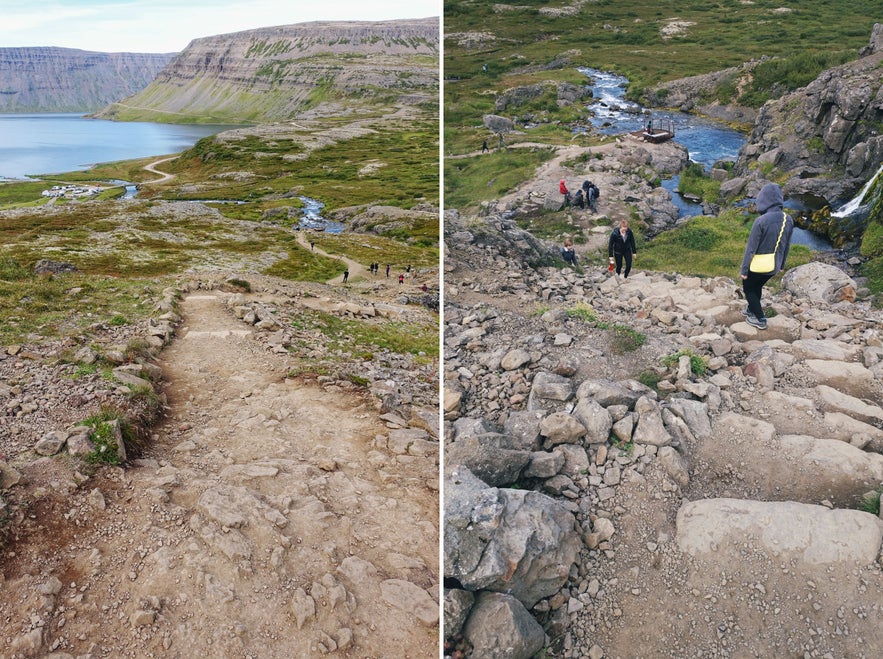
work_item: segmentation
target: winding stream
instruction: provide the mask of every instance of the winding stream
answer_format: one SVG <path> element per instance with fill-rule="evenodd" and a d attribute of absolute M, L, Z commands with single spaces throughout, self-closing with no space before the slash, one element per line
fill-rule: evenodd
<path fill-rule="evenodd" d="M 708 170 L 718 161 L 727 160 L 734 161 L 746 140 L 743 134 L 721 123 L 686 113 L 654 110 L 652 114 L 654 121 L 672 122 L 675 129 L 675 140 L 687 148 L 691 160 L 701 164 Z M 596 101 L 591 108 L 595 115 L 589 119 L 594 130 L 604 135 L 617 135 L 642 129 L 647 119 L 646 109 L 624 98 L 628 81 L 625 77 L 589 68 L 577 69 L 590 79 L 593 95 Z M 662 181 L 662 187 L 670 192 L 672 201 L 679 208 L 679 217 L 692 217 L 703 213 L 702 206 L 684 199 L 677 190 L 679 183 L 679 176 Z M 792 243 L 805 245 L 816 251 L 831 250 L 832 246 L 826 239 L 810 231 L 795 226 Z M 787 199 L 785 207 L 795 210 L 802 210 L 802 203 L 798 200 Z"/>

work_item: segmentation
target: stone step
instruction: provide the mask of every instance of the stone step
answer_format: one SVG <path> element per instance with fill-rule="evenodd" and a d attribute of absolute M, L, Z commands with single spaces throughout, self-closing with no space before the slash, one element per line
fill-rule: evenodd
<path fill-rule="evenodd" d="M 721 498 L 700 500 L 687 503 L 679 509 L 676 520 L 676 542 L 681 550 L 694 557 L 715 554 L 723 556 L 738 554 L 746 545 L 784 559 L 796 558 L 813 565 L 851 562 L 862 565 L 870 564 L 877 560 L 883 539 L 883 522 L 872 514 L 855 510 L 834 509 L 791 501 L 770 502 Z"/>
<path fill-rule="evenodd" d="M 718 417 L 713 424 L 713 434 L 696 449 L 694 460 L 704 467 L 696 475 L 713 488 L 713 474 L 735 472 L 739 489 L 761 499 L 818 502 L 827 499 L 838 505 L 853 505 L 864 493 L 883 484 L 883 455 L 867 452 L 838 439 L 822 438 L 796 434 L 779 435 L 773 423 L 728 412 Z"/>

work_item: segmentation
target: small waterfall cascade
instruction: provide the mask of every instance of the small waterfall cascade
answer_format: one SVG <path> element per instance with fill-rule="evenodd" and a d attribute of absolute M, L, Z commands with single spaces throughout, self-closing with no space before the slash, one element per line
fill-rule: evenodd
<path fill-rule="evenodd" d="M 863 201 L 865 196 L 875 182 L 883 173 L 883 165 L 882 164 L 875 175 L 871 177 L 859 193 L 851 200 L 839 209 L 835 211 L 831 212 L 831 216 L 841 218 L 848 217 L 861 207 Z"/>

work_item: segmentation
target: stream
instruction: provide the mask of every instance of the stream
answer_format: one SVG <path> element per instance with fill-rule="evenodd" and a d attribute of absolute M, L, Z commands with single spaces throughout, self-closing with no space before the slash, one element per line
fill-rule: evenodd
<path fill-rule="evenodd" d="M 672 123 L 675 131 L 675 140 L 687 148 L 691 160 L 701 164 L 707 171 L 718 161 L 735 161 L 746 136 L 724 124 L 683 112 L 655 111 L 651 112 L 654 120 L 663 124 Z M 617 135 L 642 129 L 647 121 L 647 112 L 643 107 L 625 99 L 627 81 L 625 77 L 589 68 L 577 69 L 589 78 L 595 102 L 590 108 L 595 114 L 589 120 L 595 131 L 607 135 Z M 679 217 L 692 217 L 703 213 L 702 206 L 683 198 L 678 191 L 679 176 L 662 181 L 661 186 L 670 192 L 672 201 L 679 208 Z M 791 243 L 805 245 L 815 251 L 831 250 L 832 246 L 826 238 L 807 230 L 795 227 Z M 797 211 L 805 209 L 802 201 L 788 198 L 784 207 Z"/>
<path fill-rule="evenodd" d="M 315 199 L 304 196 L 298 196 L 303 205 L 302 215 L 296 229 L 324 231 L 333 234 L 341 233 L 347 228 L 345 224 L 327 219 L 322 216 L 323 203 Z M 116 179 L 113 184 L 125 187 L 125 192 L 121 199 L 134 199 L 138 194 L 138 186 L 132 183 Z M 225 200 L 200 200 L 194 203 L 228 203 L 243 204 L 248 202 Z"/>

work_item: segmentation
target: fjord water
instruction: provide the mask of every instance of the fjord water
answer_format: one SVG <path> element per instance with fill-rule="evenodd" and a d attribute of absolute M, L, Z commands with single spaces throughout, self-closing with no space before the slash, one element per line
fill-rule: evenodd
<path fill-rule="evenodd" d="M 201 138 L 234 127 L 222 125 L 181 125 L 140 122 L 117 122 L 86 118 L 79 114 L 47 114 L 0 114 L 0 179 L 21 179 L 28 175 L 56 173 L 86 169 L 93 164 L 177 153 L 188 148 Z"/>

